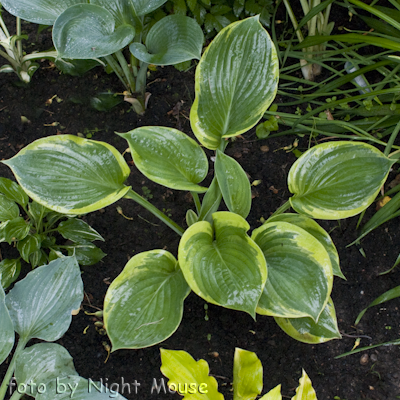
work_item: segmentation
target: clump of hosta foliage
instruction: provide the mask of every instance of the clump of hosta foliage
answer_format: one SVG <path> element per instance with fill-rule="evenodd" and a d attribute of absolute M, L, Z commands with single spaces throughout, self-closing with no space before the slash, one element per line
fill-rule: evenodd
<path fill-rule="evenodd" d="M 0 242 L 5 242 L 16 247 L 20 254 L 20 258 L 12 259 L 3 259 L 0 263 L 1 284 L 4 289 L 17 279 L 21 269 L 21 259 L 30 264 L 34 268 L 47 263 L 66 254 L 70 255 L 74 254 L 81 265 L 93 265 L 102 259 L 106 255 L 91 242 L 98 240 L 104 240 L 101 235 L 82 220 L 70 215 L 66 215 L 49 209 L 35 201 L 31 200 L 18 184 L 6 178 L 0 178 Z"/>
<path fill-rule="evenodd" d="M 331 297 L 334 276 L 344 277 L 340 268 L 338 253 L 329 235 L 314 219 L 342 219 L 361 213 L 373 202 L 395 161 L 368 144 L 357 142 L 327 142 L 309 149 L 291 167 L 288 177 L 288 187 L 293 196 L 262 225 L 248 234 L 251 227 L 246 220 L 251 210 L 251 187 L 246 173 L 237 161 L 225 154 L 228 139 L 243 134 L 256 125 L 275 98 L 278 80 L 278 60 L 274 44 L 256 16 L 232 24 L 222 30 L 205 51 L 196 69 L 195 98 L 190 115 L 191 128 L 200 144 L 184 133 L 172 128 L 151 126 L 141 127 L 118 135 L 127 140 L 134 163 L 138 170 L 154 182 L 174 190 L 191 191 L 195 208 L 187 210 L 185 230 L 125 184 L 131 170 L 121 154 L 111 145 L 70 135 L 58 135 L 37 140 L 24 148 L 13 158 L 3 162 L 11 168 L 21 186 L 33 199 L 47 208 L 71 215 L 85 214 L 107 206 L 124 197 L 135 201 L 150 211 L 182 237 L 176 254 L 156 249 L 134 255 L 109 287 L 104 301 L 104 324 L 114 349 L 149 347 L 171 336 L 181 322 L 185 297 L 192 291 L 209 303 L 248 313 L 254 318 L 258 315 L 273 316 L 280 327 L 295 339 L 308 343 L 319 343 L 340 337 L 334 306 Z M 201 183 L 208 176 L 209 162 L 202 146 L 215 152 L 214 177 L 208 188 Z M 223 200 L 228 211 L 218 211 Z M 296 213 L 285 213 L 291 207 Z"/>

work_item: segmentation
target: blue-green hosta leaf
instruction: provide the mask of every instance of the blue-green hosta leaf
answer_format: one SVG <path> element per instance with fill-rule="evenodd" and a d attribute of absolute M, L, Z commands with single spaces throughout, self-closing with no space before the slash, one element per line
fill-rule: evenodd
<path fill-rule="evenodd" d="M 107 292 L 104 303 L 104 321 L 107 332 L 112 344 L 112 351 L 123 348 L 141 348 L 151 346 L 166 339 L 175 332 L 181 321 L 183 313 L 183 303 L 190 291 L 176 260 L 169 252 L 162 250 L 155 250 L 141 253 L 131 258 L 120 275 L 111 284 Z"/>
<path fill-rule="evenodd" d="M 28 204 L 29 198 L 23 190 L 17 183 L 5 178 L 0 177 L 0 191 L 4 196 L 10 200 L 15 202 L 24 207 Z M 1 222 L 1 217 L 0 220 Z"/>
<path fill-rule="evenodd" d="M 75 375 L 69 375 L 50 380 L 46 385 L 46 389 L 43 393 L 39 393 L 35 398 L 37 400 L 68 400 L 72 399 L 77 400 L 108 400 L 112 399 L 121 400 L 126 400 L 126 398 L 122 396 L 117 392 L 115 391 L 113 386 L 105 386 L 100 382 L 98 382 Z"/>
<path fill-rule="evenodd" d="M 390 169 L 394 162 L 373 146 L 366 143 L 342 141 L 321 144 L 314 147 L 305 152 L 293 165 L 289 171 L 288 184 L 290 192 L 294 194 L 290 199 L 291 206 L 299 213 L 318 219 L 338 219 L 351 217 L 363 211 L 372 203 L 386 179 Z"/>
<path fill-rule="evenodd" d="M 0 273 L 1 277 L 0 282 L 3 289 L 7 289 L 18 277 L 20 273 L 21 267 L 21 263 L 19 258 L 17 259 L 3 259 L 0 263 Z"/>
<path fill-rule="evenodd" d="M 33 337 L 47 341 L 54 341 L 60 338 L 68 329 L 72 318 L 71 312 L 79 308 L 83 297 L 83 286 L 80 269 L 74 257 L 64 257 L 37 268 L 29 273 L 24 279 L 16 283 L 6 297 L 6 304 L 13 322 L 15 331 L 19 334 L 21 339 L 27 341 Z"/>
<path fill-rule="evenodd" d="M 74 242 L 81 243 L 88 241 L 92 242 L 96 240 L 104 241 L 103 237 L 95 230 L 88 224 L 84 220 L 74 218 L 70 218 L 69 220 L 63 221 L 58 225 L 57 230 L 65 239 L 68 239 Z"/>
<path fill-rule="evenodd" d="M 192 129 L 198 140 L 206 147 L 210 149 L 218 148 L 222 139 L 244 133 L 258 122 L 275 97 L 278 80 L 278 61 L 275 48 L 268 34 L 261 25 L 257 16 L 233 23 L 221 31 L 212 42 L 205 52 L 196 70 L 195 99 L 190 115 Z"/>
<path fill-rule="evenodd" d="M 173 128 L 159 127 L 141 127 L 126 133 L 120 133 L 119 135 L 128 141 L 134 163 L 137 167 L 145 176 L 153 181 L 162 185 L 173 189 L 193 191 L 202 193 L 208 189 L 197 185 L 206 177 L 208 170 L 208 160 L 202 148 L 192 139 L 185 134 Z"/>
<path fill-rule="evenodd" d="M 15 337 L 13 324 L 6 306 L 5 303 L 5 294 L 2 286 L 0 284 L 0 364 L 5 360 L 13 348 L 14 342 Z"/>
<path fill-rule="evenodd" d="M 133 39 L 135 35 L 135 30 L 132 26 L 127 24 L 116 27 L 116 22 L 112 14 L 102 7 L 92 4 L 78 4 L 69 8 L 58 17 L 53 28 L 53 42 L 60 58 L 81 59 L 87 59 L 103 57 L 112 54 L 128 45 Z"/>
<path fill-rule="evenodd" d="M 94 4 L 100 6 L 105 9 L 111 13 L 116 23 L 116 26 L 127 24 L 135 27 L 136 23 L 136 14 L 133 2 L 132 0 L 90 0 L 90 4 Z"/>
<path fill-rule="evenodd" d="M 283 331 L 293 338 L 301 342 L 313 344 L 323 343 L 333 339 L 340 339 L 341 335 L 338 329 L 336 315 L 334 305 L 332 299 L 329 300 L 325 308 L 321 314 L 317 323 L 308 317 L 298 318 L 285 318 L 275 317 L 275 320 Z"/>
<path fill-rule="evenodd" d="M 29 388 L 28 393 L 34 397 L 38 394 L 38 388 L 40 392 L 46 387 L 48 382 L 67 376 L 74 376 L 78 375 L 74 367 L 73 360 L 67 350 L 59 344 L 51 343 L 39 343 L 22 350 L 17 359 L 15 373 L 15 377 L 18 385 L 25 384 L 29 384 Z"/>
<path fill-rule="evenodd" d="M 219 187 L 221 191 L 225 203 L 230 211 L 238 214 L 245 218 L 248 216 L 251 208 L 251 188 L 249 180 L 245 172 L 242 168 L 239 163 L 219 150 L 217 152 L 215 163 L 215 174 L 217 178 Z"/>
<path fill-rule="evenodd" d="M 118 200 L 126 194 L 130 188 L 123 184 L 131 172 L 121 154 L 113 147 L 106 143 L 81 138 L 71 135 L 58 135 L 36 140 L 21 150 L 15 157 L 3 162 L 12 169 L 20 185 L 31 198 L 44 206 L 60 213 L 69 214 L 83 214 L 94 211 L 107 206 Z"/>
<path fill-rule="evenodd" d="M 150 30 L 146 38 L 146 46 L 140 43 L 131 43 L 130 50 L 133 55 L 140 60 L 148 64 L 163 65 L 171 65 L 187 61 L 193 59 L 200 59 L 204 38 L 202 30 L 194 19 L 180 15 L 171 15 L 160 19 Z"/>
<path fill-rule="evenodd" d="M 340 268 L 340 263 L 338 253 L 334 244 L 328 233 L 316 222 L 312 219 L 304 215 L 297 214 L 291 213 L 284 213 L 269 218 L 266 222 L 272 222 L 279 221 L 288 222 L 292 224 L 296 225 L 305 230 L 313 236 L 322 244 L 329 255 L 332 266 L 333 274 L 344 279 L 345 278 Z"/>
<path fill-rule="evenodd" d="M 142 16 L 148 14 L 162 6 L 168 0 L 132 0 L 135 9 L 138 16 Z"/>
<path fill-rule="evenodd" d="M 11 220 L 16 218 L 20 216 L 20 211 L 18 206 L 15 202 L 10 200 L 5 196 L 0 194 L 0 222 Z"/>
<path fill-rule="evenodd" d="M 160 369 L 163 374 L 169 379 L 168 383 L 168 387 L 172 390 L 178 391 L 187 400 L 224 400 L 223 395 L 218 392 L 218 384 L 215 378 L 209 375 L 209 365 L 203 358 L 196 362 L 191 355 L 184 351 L 160 349 L 162 365 Z"/>
<path fill-rule="evenodd" d="M 261 393 L 263 385 L 263 368 L 261 362 L 255 353 L 238 348 L 236 348 L 234 356 L 233 377 L 233 391 L 234 389 L 233 398 L 235 400 L 253 400 Z"/>
<path fill-rule="evenodd" d="M 245 234 L 249 228 L 248 223 L 239 215 L 228 212 L 218 212 L 213 214 L 214 228 L 209 222 L 203 221 L 195 223 L 186 230 L 179 244 L 178 257 L 185 278 L 193 291 L 208 302 L 232 309 L 244 311 L 255 317 L 255 311 L 267 277 L 267 268 L 264 256 L 257 244 Z"/>
<path fill-rule="evenodd" d="M 19 17 L 24 20 L 38 24 L 49 25 L 53 25 L 58 16 L 70 6 L 81 3 L 83 0 L 64 0 L 60 1 L 54 0 L 2 0 L 1 3 L 6 10 L 13 15 Z"/>
<path fill-rule="evenodd" d="M 293 224 L 286 222 L 277 221 L 265 224 L 253 231 L 252 238 L 262 250 L 268 264 L 269 275 L 257 309 L 257 313 L 288 318 L 311 317 L 316 321 L 327 304 L 332 289 L 333 279 L 332 268 L 329 255 L 322 244 L 318 240 L 305 230 Z"/>

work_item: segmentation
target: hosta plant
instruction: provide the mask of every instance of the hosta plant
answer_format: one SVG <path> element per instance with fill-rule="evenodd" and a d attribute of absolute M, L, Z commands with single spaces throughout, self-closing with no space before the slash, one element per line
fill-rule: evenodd
<path fill-rule="evenodd" d="M 145 92 L 148 64 L 171 65 L 194 59 L 200 59 L 204 37 L 201 29 L 194 19 L 179 15 L 171 15 L 159 21 L 143 36 L 146 15 L 162 6 L 168 0 L 92 0 L 88 1 L 76 0 L 61 1 L 53 0 L 2 0 L 2 4 L 7 11 L 19 18 L 38 24 L 53 25 L 52 35 L 57 57 L 56 62 L 65 70 L 74 69 L 73 60 L 98 60 L 109 70 L 115 72 L 125 87 L 125 99 L 132 104 L 135 111 L 142 115 L 146 107 L 147 97 Z M 127 60 L 123 52 L 129 46 L 129 59 Z M 86 61 L 90 66 L 92 61 Z"/>
<path fill-rule="evenodd" d="M 5 289 L 18 278 L 21 266 L 21 259 L 31 264 L 32 268 L 45 264 L 52 260 L 63 256 L 63 253 L 70 255 L 75 255 L 80 265 L 92 265 L 101 260 L 106 255 L 91 242 L 98 240 L 104 240 L 99 233 L 82 220 L 69 215 L 68 218 L 64 215 L 51 210 L 36 202 L 31 200 L 18 184 L 6 178 L 0 178 L 0 241 L 15 245 L 20 254 L 20 258 L 12 259 L 3 259 L 0 263 L 1 286 Z M 67 241 L 63 244 L 57 243 L 57 233 Z"/>
<path fill-rule="evenodd" d="M 224 396 L 218 391 L 218 385 L 216 379 L 209 375 L 209 365 L 203 358 L 196 362 L 187 352 L 173 350 L 161 349 L 161 359 L 162 361 L 161 372 L 169 379 L 168 384 L 170 391 L 175 391 L 188 400 L 198 399 L 201 395 L 210 400 L 223 400 Z M 263 367 L 261 362 L 255 353 L 238 348 L 235 349 L 233 368 L 233 398 L 236 400 L 254 400 L 261 394 L 263 387 Z M 316 394 L 314 390 L 310 379 L 303 369 L 296 392 L 291 400 L 317 400 Z M 278 385 L 260 398 L 262 400 L 282 400 L 281 389 L 281 385 Z"/>
<path fill-rule="evenodd" d="M 164 250 L 152 250 L 135 255 L 109 287 L 104 301 L 104 323 L 114 349 L 147 347 L 163 341 L 176 330 L 182 318 L 183 302 L 191 290 L 210 303 L 248 313 L 254 318 L 259 314 L 273 316 L 285 332 L 302 342 L 317 343 L 340 337 L 331 296 L 334 275 L 342 277 L 337 251 L 328 234 L 313 219 L 340 219 L 358 214 L 372 203 L 394 162 L 372 146 L 362 143 L 340 142 L 325 143 L 311 148 L 291 168 L 288 179 L 289 188 L 293 196 L 263 225 L 248 235 L 250 227 L 246 220 L 251 208 L 251 193 L 249 180 L 239 163 L 224 153 L 229 138 L 243 134 L 257 123 L 273 100 L 277 89 L 278 69 L 275 48 L 256 16 L 230 25 L 220 32 L 205 52 L 196 70 L 196 97 L 191 110 L 190 119 L 194 134 L 203 147 L 215 152 L 214 177 L 208 188 L 201 184 L 208 173 L 208 159 L 203 149 L 197 142 L 178 130 L 164 127 L 141 127 L 119 135 L 127 140 L 135 166 L 148 178 L 159 184 L 175 190 L 191 191 L 196 210 L 187 210 L 187 229 L 182 228 L 124 183 L 131 171 L 120 153 L 108 144 L 68 135 L 61 135 L 40 139 L 25 147 L 12 159 L 5 161 L 26 193 L 37 202 L 54 211 L 73 214 L 84 214 L 108 206 L 123 197 L 136 201 L 158 217 L 182 237 L 176 255 Z M 222 200 L 229 211 L 218 211 Z M 283 214 L 291 206 L 297 213 Z"/>

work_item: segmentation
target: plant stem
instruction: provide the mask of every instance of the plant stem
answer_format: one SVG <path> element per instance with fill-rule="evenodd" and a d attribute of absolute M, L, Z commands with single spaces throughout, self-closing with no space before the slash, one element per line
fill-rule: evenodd
<path fill-rule="evenodd" d="M 128 82 L 128 84 L 130 88 L 131 93 L 137 92 L 136 91 L 136 84 L 135 79 L 132 72 L 129 67 L 125 58 L 121 51 L 122 50 L 120 50 L 115 53 L 119 63 L 121 67 Z"/>
<path fill-rule="evenodd" d="M 21 36 L 21 20 L 18 16 L 16 19 L 16 32 L 17 36 Z M 22 47 L 22 43 L 21 40 L 17 40 L 17 48 L 19 59 L 21 59 L 23 55 Z"/>
<path fill-rule="evenodd" d="M 145 208 L 158 218 L 179 235 L 182 236 L 184 232 L 183 228 L 173 221 L 157 208 L 145 199 L 131 189 L 130 189 L 124 197 L 128 198 L 133 200 Z"/>
<path fill-rule="evenodd" d="M 137 77 L 136 86 L 136 92 L 141 96 L 143 96 L 143 100 L 144 99 L 146 84 L 147 73 L 148 65 L 147 63 L 141 62 Z"/>
<path fill-rule="evenodd" d="M 130 91 L 128 90 L 130 89 L 126 80 L 125 80 L 123 76 L 123 72 L 120 66 L 115 60 L 112 55 L 109 55 L 104 57 L 106 61 L 123 84 L 126 90 Z"/>
<path fill-rule="evenodd" d="M 197 192 L 191 192 L 196 208 L 197 214 L 199 215 L 201 207 L 201 203 Z"/>
<path fill-rule="evenodd" d="M 273 213 L 272 216 L 275 216 L 283 213 L 288 210 L 291 206 L 290 201 L 288 200 Z"/>
<path fill-rule="evenodd" d="M 390 137 L 388 141 L 385 149 L 384 152 L 385 155 L 388 156 L 391 150 L 395 140 L 397 137 L 399 133 L 400 129 L 400 122 L 398 122 Z"/>

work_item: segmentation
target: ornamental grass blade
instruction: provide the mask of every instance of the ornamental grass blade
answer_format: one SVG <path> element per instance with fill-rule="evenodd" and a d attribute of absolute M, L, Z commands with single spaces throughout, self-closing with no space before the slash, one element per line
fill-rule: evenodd
<path fill-rule="evenodd" d="M 0 363 L 1 365 L 10 353 L 14 345 L 15 336 L 13 324 L 11 319 L 7 308 L 5 302 L 5 294 L 2 286 L 0 286 Z M 1 274 L 0 278 L 2 278 Z"/>
<path fill-rule="evenodd" d="M 198 185 L 207 176 L 208 170 L 208 160 L 203 150 L 195 141 L 185 134 L 176 129 L 163 127 L 141 127 L 126 133 L 119 133 L 119 135 L 128 141 L 132 157 L 136 167 L 148 178 L 153 181 L 164 186 L 174 189 L 192 191 L 202 193 L 208 189 Z"/>
<path fill-rule="evenodd" d="M 259 22 L 259 17 L 257 16 L 230 24 L 219 33 L 204 53 L 196 71 L 195 98 L 190 115 L 192 129 L 198 140 L 206 147 L 213 150 L 218 148 L 223 138 L 236 136 L 247 131 L 259 121 L 275 97 L 278 80 L 278 60 L 275 48 L 268 34 Z"/>
<path fill-rule="evenodd" d="M 286 318 L 310 317 L 316 322 L 327 304 L 332 289 L 333 279 L 332 268 L 329 255 L 322 244 L 308 232 L 298 226 L 286 222 L 276 221 L 277 222 L 266 223 L 259 228 L 253 231 L 252 238 L 262 250 L 268 265 L 268 278 L 258 305 L 257 313 L 261 314 Z"/>
<path fill-rule="evenodd" d="M 180 324 L 183 313 L 183 303 L 190 291 L 176 260 L 169 252 L 162 250 L 155 250 L 141 253 L 131 258 L 120 275 L 111 284 L 107 292 L 104 303 L 104 321 L 107 332 L 112 344 L 112 352 L 122 348 L 131 349 L 148 347 L 161 342 L 173 334 Z"/>
<path fill-rule="evenodd" d="M 255 353 L 238 348 L 236 348 L 234 356 L 233 377 L 233 400 L 253 400 L 261 393 L 263 386 L 263 368 L 261 362 Z"/>
<path fill-rule="evenodd" d="M 288 222 L 297 226 L 305 230 L 313 236 L 322 244 L 329 255 L 332 266 L 333 274 L 344 279 L 346 279 L 341 270 L 339 258 L 337 250 L 331 238 L 327 232 L 315 221 L 307 216 L 298 214 L 290 213 L 285 213 L 270 217 L 266 222 L 272 222 L 279 221 Z"/>
<path fill-rule="evenodd" d="M 21 150 L 17 155 L 10 159 L 2 162 L 11 168 L 20 185 L 33 200 L 54 211 L 65 214 L 85 214 L 105 207 L 117 201 L 131 189 L 123 184 L 129 175 L 130 170 L 121 154 L 113 147 L 107 143 L 84 139 L 71 135 L 58 135 L 36 140 Z"/>
<path fill-rule="evenodd" d="M 247 312 L 254 318 L 257 305 L 267 278 L 267 268 L 265 259 L 259 247 L 246 233 L 250 227 L 243 218 L 236 214 L 228 212 L 215 212 L 213 216 L 214 228 L 209 222 L 203 221 L 191 225 L 185 232 L 179 244 L 178 257 L 184 276 L 193 291 L 208 302 L 228 308 Z"/>
<path fill-rule="evenodd" d="M 72 319 L 72 311 L 78 309 L 83 299 L 83 286 L 80 269 L 75 257 L 64 257 L 53 261 L 32 271 L 23 279 L 15 284 L 6 297 L 6 304 L 13 322 L 15 331 L 19 334 L 21 339 L 27 341 L 33 338 L 41 339 L 47 341 L 54 341 L 60 338 L 68 329 Z"/>
<path fill-rule="evenodd" d="M 374 200 L 387 177 L 391 167 L 395 161 L 391 160 L 376 148 L 368 144 L 357 142 L 340 141 L 321 144 L 308 150 L 294 163 L 289 172 L 288 181 L 289 191 L 295 195 L 289 199 L 293 209 L 299 213 L 307 215 L 312 218 L 329 220 L 347 218 L 358 214 L 368 207 Z"/>
<path fill-rule="evenodd" d="M 160 349 L 162 365 L 160 369 L 163 374 L 169 379 L 168 386 L 170 390 L 174 390 L 183 396 L 183 400 L 224 400 L 223 395 L 218 392 L 218 384 L 215 378 L 209 375 L 209 365 L 203 358 L 196 362 L 191 355 L 184 351 Z"/>
<path fill-rule="evenodd" d="M 314 344 L 323 343 L 333 339 L 340 339 L 341 335 L 338 329 L 336 315 L 334 305 L 332 299 L 329 299 L 329 301 L 319 318 L 317 324 L 313 319 L 308 317 L 300 318 L 283 318 L 275 317 L 275 320 L 282 330 L 294 339 L 304 343 Z"/>
<path fill-rule="evenodd" d="M 128 45 L 133 39 L 135 35 L 135 30 L 132 26 L 127 24 L 116 26 L 116 22 L 113 15 L 104 8 L 93 4 L 77 4 L 64 11 L 57 19 L 53 28 L 53 42 L 60 58 L 75 59 L 90 59 L 103 57 L 114 53 Z"/>
<path fill-rule="evenodd" d="M 204 40 L 204 36 L 201 28 L 194 19 L 181 15 L 171 15 L 160 19 L 150 30 L 146 37 L 146 45 L 139 43 L 132 43 L 129 48 L 132 54 L 138 59 L 148 64 L 161 65 L 171 65 L 184 62 L 193 59 L 200 59 Z"/>

